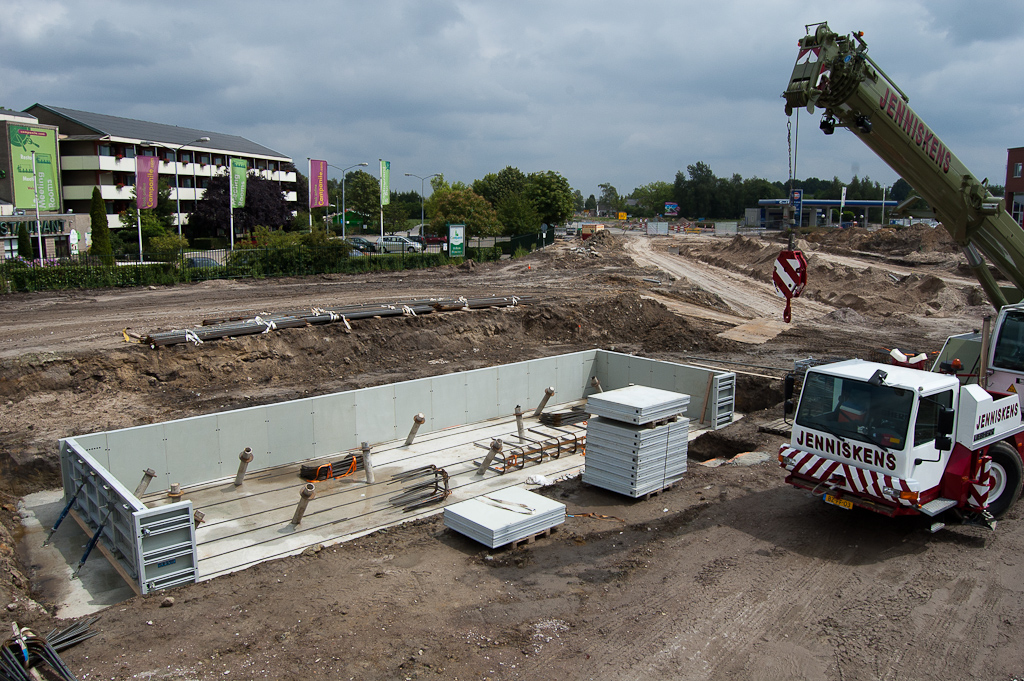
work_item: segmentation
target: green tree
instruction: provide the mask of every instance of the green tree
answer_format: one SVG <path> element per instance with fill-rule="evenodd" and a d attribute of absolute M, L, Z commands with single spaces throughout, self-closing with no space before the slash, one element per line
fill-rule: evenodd
<path fill-rule="evenodd" d="M 567 179 L 555 171 L 546 171 L 529 174 L 528 179 L 528 185 L 524 195 L 529 199 L 540 216 L 543 223 L 553 227 L 564 223 L 573 215 L 574 207 L 574 201 L 572 189 Z"/>
<path fill-rule="evenodd" d="M 496 174 L 490 173 L 472 183 L 472 190 L 487 200 L 491 205 L 496 207 L 505 199 L 510 196 L 523 194 L 528 184 L 527 176 L 516 167 L 508 166 Z"/>
<path fill-rule="evenodd" d="M 586 200 L 584 204 L 584 209 L 592 211 L 596 209 L 597 205 L 597 201 L 595 195 L 591 194 Z"/>
<path fill-rule="evenodd" d="M 291 209 L 278 182 L 251 175 L 246 180 L 245 207 L 234 209 L 234 227 L 236 238 L 248 236 L 258 226 L 266 226 L 274 229 L 288 225 L 292 218 Z M 190 239 L 201 237 L 226 237 L 230 240 L 228 232 L 232 217 L 229 211 L 230 193 L 229 176 L 225 173 L 211 178 L 202 198 L 197 203 L 195 210 L 190 214 L 188 223 L 185 227 L 185 234 Z M 308 226 L 308 214 L 303 227 Z"/>
<path fill-rule="evenodd" d="M 436 193 L 432 196 L 433 206 L 433 216 L 430 222 L 432 233 L 445 235 L 447 223 L 459 223 L 466 224 L 466 237 L 493 236 L 500 235 L 502 226 L 493 207 L 482 197 L 466 187 Z"/>
<path fill-rule="evenodd" d="M 361 215 L 369 222 L 378 221 L 381 207 L 380 200 L 380 180 L 364 170 L 360 170 L 346 175 L 345 199 L 346 207 Z"/>
<path fill-rule="evenodd" d="M 609 214 L 613 214 L 619 211 L 622 205 L 622 201 L 615 187 L 609 183 L 603 183 L 598 185 L 602 192 L 597 204 L 601 207 Z"/>
<path fill-rule="evenodd" d="M 91 245 L 89 253 L 106 259 L 104 262 L 112 261 L 113 254 L 105 203 L 102 198 L 99 187 L 93 187 L 90 208 L 91 236 Z"/>
<path fill-rule="evenodd" d="M 710 167 L 702 162 L 687 166 L 687 172 L 678 171 L 673 188 L 673 194 L 680 207 L 680 214 L 695 217 L 721 217 L 715 214 L 717 193 L 719 189 L 718 181 Z"/>
<path fill-rule="evenodd" d="M 643 217 L 653 217 L 664 212 L 665 202 L 672 202 L 672 193 L 673 187 L 669 182 L 657 181 L 634 189 L 629 198 L 636 200 L 639 215 Z"/>
<path fill-rule="evenodd" d="M 497 216 L 503 227 L 503 234 L 508 236 L 539 233 L 541 229 L 542 219 L 531 201 L 521 194 L 510 194 L 499 202 L 497 208 Z"/>
<path fill-rule="evenodd" d="M 577 212 L 581 211 L 585 209 L 585 200 L 580 190 L 576 189 L 573 191 L 574 209 Z"/>
<path fill-rule="evenodd" d="M 383 207 L 383 224 L 385 232 L 392 233 L 406 229 L 409 215 L 408 208 L 406 204 L 393 201 Z M 417 205 L 417 216 L 419 214 Z"/>
<path fill-rule="evenodd" d="M 23 221 L 19 223 L 17 233 L 18 255 L 27 260 L 32 260 L 34 257 L 33 246 L 28 227 L 28 221 Z"/>

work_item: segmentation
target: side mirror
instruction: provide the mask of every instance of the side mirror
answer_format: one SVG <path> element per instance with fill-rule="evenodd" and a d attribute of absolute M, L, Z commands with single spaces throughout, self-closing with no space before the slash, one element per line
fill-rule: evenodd
<path fill-rule="evenodd" d="M 955 412 L 951 407 L 939 406 L 937 416 L 937 432 L 941 435 L 949 436 L 953 433 L 955 416 Z M 949 447 L 939 447 L 944 450 Z"/>
<path fill-rule="evenodd" d="M 793 399 L 795 387 L 795 376 L 792 374 L 787 374 L 784 379 L 784 414 L 788 415 L 794 411 L 794 403 Z"/>
<path fill-rule="evenodd" d="M 936 448 L 940 451 L 947 451 L 952 449 L 953 444 L 951 438 L 947 435 L 939 435 L 935 440 Z"/>

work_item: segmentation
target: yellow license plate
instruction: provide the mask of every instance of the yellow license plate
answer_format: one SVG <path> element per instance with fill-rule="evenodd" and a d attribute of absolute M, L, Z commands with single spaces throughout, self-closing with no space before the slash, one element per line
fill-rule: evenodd
<path fill-rule="evenodd" d="M 830 494 L 827 494 L 823 497 L 825 502 L 848 510 L 852 510 L 854 504 L 850 501 L 845 499 L 838 498 Z"/>

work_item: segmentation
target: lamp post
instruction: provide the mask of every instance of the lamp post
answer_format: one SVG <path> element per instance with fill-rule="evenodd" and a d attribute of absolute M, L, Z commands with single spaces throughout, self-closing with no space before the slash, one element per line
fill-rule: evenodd
<path fill-rule="evenodd" d="M 352 168 L 359 167 L 368 166 L 368 162 L 362 162 L 350 166 L 346 168 L 341 168 L 328 163 L 327 165 L 333 168 L 340 170 L 342 173 L 342 190 L 343 194 L 342 199 L 342 224 L 343 230 L 342 235 L 343 239 L 346 238 L 346 221 L 347 217 L 345 205 L 345 183 L 346 177 L 345 175 L 346 171 Z"/>
<path fill-rule="evenodd" d="M 424 214 L 424 204 L 425 200 L 424 193 L 424 186 L 425 180 L 439 175 L 441 173 L 437 173 L 423 177 L 410 173 L 405 173 L 405 176 L 412 176 L 421 179 L 421 212 L 420 235 L 423 236 Z"/>
<path fill-rule="evenodd" d="M 179 153 L 183 147 L 198 143 L 205 143 L 210 142 L 211 137 L 205 136 L 177 146 L 166 144 L 162 145 L 175 150 L 174 164 L 175 191 L 176 209 L 175 221 L 177 225 L 179 238 L 182 234 L 180 204 L 180 188 L 178 185 L 178 175 Z M 192 190 L 195 192 L 195 185 Z"/>
<path fill-rule="evenodd" d="M 33 183 L 34 203 L 36 218 L 37 239 L 39 252 L 39 259 L 41 265 L 44 259 L 43 248 L 43 242 L 41 230 L 40 213 L 39 207 L 38 182 L 39 179 L 36 164 L 36 153 L 34 149 L 31 152 L 32 161 Z"/>

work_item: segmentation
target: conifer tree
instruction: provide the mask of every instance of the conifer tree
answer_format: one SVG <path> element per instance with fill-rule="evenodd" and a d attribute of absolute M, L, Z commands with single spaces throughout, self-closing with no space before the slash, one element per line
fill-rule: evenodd
<path fill-rule="evenodd" d="M 105 204 L 102 198 L 99 187 L 94 187 L 91 202 L 90 210 L 91 232 L 92 244 L 90 250 L 91 255 L 103 257 L 105 263 L 112 255 L 112 248 Z"/>

